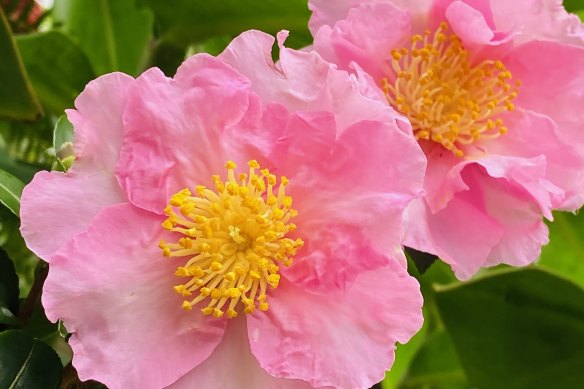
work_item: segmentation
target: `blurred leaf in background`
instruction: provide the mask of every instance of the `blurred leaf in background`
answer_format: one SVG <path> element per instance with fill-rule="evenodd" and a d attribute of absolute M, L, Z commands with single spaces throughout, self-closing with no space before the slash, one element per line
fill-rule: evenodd
<path fill-rule="evenodd" d="M 96 74 L 99 75 L 115 71 L 121 71 L 136 76 L 143 70 L 148 54 L 147 50 L 149 41 L 152 35 L 152 29 L 153 17 L 149 11 L 136 9 L 135 0 L 56 0 L 53 12 L 55 26 L 62 28 L 84 50 L 90 61 Z"/>
<path fill-rule="evenodd" d="M 45 111 L 59 115 L 67 108 L 72 107 L 74 100 L 88 82 L 95 78 L 95 74 L 88 59 L 80 47 L 76 44 L 65 34 L 55 31 L 23 35 L 16 38 L 17 43 L 31 82 L 39 97 Z"/>
<path fill-rule="evenodd" d="M 543 248 L 541 258 L 539 262 L 540 266 L 557 271 L 573 281 L 584 287 L 584 211 L 577 214 L 559 212 L 554 214 L 554 221 L 550 225 L 550 243 Z"/>
<path fill-rule="evenodd" d="M 310 15 L 306 0 L 224 0 L 220 1 L 190 0 L 161 1 L 155 0 L 138 0 L 138 4 L 152 9 L 156 17 L 156 26 L 160 38 L 172 43 L 179 47 L 186 47 L 192 43 L 203 42 L 215 37 L 225 35 L 233 37 L 249 29 L 258 29 L 274 35 L 279 31 L 285 29 L 291 31 L 291 35 L 289 44 L 293 47 L 299 47 L 311 43 L 311 38 L 307 24 Z"/>
<path fill-rule="evenodd" d="M 10 31 L 10 27 L 3 11 L 0 8 L 0 59 L 0 86 L 0 118 L 19 120 L 34 120 L 39 118 L 42 114 L 42 110 L 37 97 L 32 87 Z"/>

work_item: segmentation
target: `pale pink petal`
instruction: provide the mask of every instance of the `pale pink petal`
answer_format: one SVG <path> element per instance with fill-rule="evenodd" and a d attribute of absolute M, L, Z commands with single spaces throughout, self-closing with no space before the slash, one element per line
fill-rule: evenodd
<path fill-rule="evenodd" d="M 392 261 L 385 267 L 361 274 L 350 289 L 343 293 L 339 292 L 322 295 L 313 295 L 284 280 L 269 301 L 269 310 L 248 316 L 248 331 L 252 351 L 259 361 L 261 367 L 276 377 L 303 379 L 315 387 L 330 386 L 341 388 L 368 388 L 383 379 L 385 372 L 393 365 L 395 342 L 405 343 L 420 329 L 423 319 L 421 312 L 422 298 L 417 281 L 400 265 Z"/>
<path fill-rule="evenodd" d="M 124 130 L 122 119 L 124 110 L 128 97 L 128 91 L 134 80 L 131 76 L 121 73 L 112 73 L 100 77 L 88 84 L 85 89 L 75 100 L 75 109 L 67 110 L 67 115 L 75 129 L 75 151 L 78 159 L 73 168 L 78 170 L 82 164 L 86 169 L 103 170 L 113 173 L 117 162 L 122 141 Z"/>
<path fill-rule="evenodd" d="M 541 175 L 545 172 L 545 161 L 541 159 L 526 160 L 522 163 L 503 157 L 487 157 L 477 163 L 465 165 L 460 175 L 467 189 L 455 193 L 447 205 L 436 212 L 432 212 L 429 207 L 419 202 L 413 203 L 407 210 L 404 219 L 405 236 L 404 245 L 435 254 L 451 265 L 458 279 L 468 279 L 482 267 L 505 263 L 516 266 L 523 266 L 536 260 L 540 253 L 541 245 L 547 243 L 547 229 L 542 220 L 542 213 L 550 215 L 550 191 L 554 189 L 553 185 L 547 186 Z"/>
<path fill-rule="evenodd" d="M 491 30 L 496 29 L 491 9 L 491 0 L 433 0 L 430 11 L 431 17 L 429 23 L 431 28 L 435 28 L 443 21 L 449 17 L 448 14 L 450 13 L 450 18 L 449 23 L 460 23 L 459 26 L 467 24 L 468 21 L 460 20 L 455 20 L 454 16 L 469 17 L 474 23 L 479 22 L 480 29 L 484 30 L 483 22 Z M 468 33 L 468 29 L 462 29 L 460 30 Z M 477 14 L 481 14 L 481 18 L 477 18 Z"/>
<path fill-rule="evenodd" d="M 533 158 L 541 155 L 545 156 L 546 164 L 545 178 L 565 192 L 563 196 L 552 199 L 552 207 L 575 211 L 584 203 L 584 156 L 578 153 L 575 147 L 562 141 L 559 137 L 559 130 L 557 126 L 549 117 L 533 112 L 520 109 L 505 116 L 505 123 L 511 129 L 507 134 L 485 145 L 489 153 L 507 155 L 528 158 Z"/>
<path fill-rule="evenodd" d="M 314 34 L 314 49 L 322 55 L 325 59 L 333 62 L 343 69 L 348 70 L 351 62 L 355 62 L 375 79 L 379 80 L 386 75 L 390 69 L 385 63 L 391 59 L 391 49 L 402 47 L 411 33 L 411 19 L 408 11 L 400 8 L 389 2 L 379 2 L 375 3 L 364 3 L 357 7 L 350 9 L 346 18 L 337 22 L 333 27 L 323 26 Z"/>
<path fill-rule="evenodd" d="M 124 118 L 126 132 L 116 173 L 131 202 L 144 209 L 161 213 L 171 195 L 185 187 L 211 184 L 211 175 L 223 172 L 225 162 L 230 159 L 236 160 L 238 156 L 230 153 L 222 139 L 226 127 L 234 125 L 241 121 L 250 105 L 249 82 L 227 65 L 212 57 L 201 54 L 190 58 L 180 67 L 175 80 L 165 77 L 160 70 L 154 68 L 141 75 L 132 87 Z"/>
<path fill-rule="evenodd" d="M 210 388 L 217 389 L 254 388 L 261 389 L 310 389 L 314 387 L 305 381 L 273 377 L 260 367 L 258 362 L 251 352 L 248 337 L 246 319 L 242 317 L 237 319 L 229 321 L 223 340 L 207 360 L 188 373 L 167 389 L 175 389 Z"/>
<path fill-rule="evenodd" d="M 499 242 L 504 232 L 502 228 L 485 214 L 480 203 L 476 204 L 475 198 L 467 192 L 460 192 L 452 199 L 445 208 L 433 213 L 425 203 L 423 199 L 412 202 L 406 210 L 404 217 L 404 245 L 439 256 L 442 260 L 450 265 L 458 279 L 467 280 L 485 265 L 486 260 L 493 247 Z"/>
<path fill-rule="evenodd" d="M 499 30 L 493 21 L 489 0 L 455 0 L 438 0 L 433 4 L 431 23 L 425 27 L 434 30 L 442 21 L 447 21 L 452 30 L 461 40 L 464 46 L 471 54 L 471 59 L 473 63 L 501 58 L 513 48 L 513 39 L 517 32 L 513 31 Z"/>
<path fill-rule="evenodd" d="M 425 200 L 431 211 L 436 212 L 444 208 L 453 197 L 455 193 L 469 189 L 462 179 L 459 173 L 462 167 L 455 169 L 456 165 L 468 163 L 436 143 L 431 141 L 420 141 L 429 162 L 426 172 L 424 187 L 426 193 Z"/>
<path fill-rule="evenodd" d="M 380 99 L 375 103 L 364 97 L 361 92 L 364 87 L 364 80 L 358 80 L 346 73 L 336 70 L 335 66 L 325 61 L 317 53 L 292 50 L 283 46 L 286 36 L 284 32 L 278 34 L 278 43 L 280 47 L 280 61 L 275 65 L 272 59 L 272 48 L 275 38 L 258 31 L 248 31 L 233 40 L 219 58 L 232 66 L 251 81 L 253 91 L 259 95 L 264 103 L 274 102 L 284 105 L 290 112 L 301 111 L 324 111 L 333 112 L 339 133 L 358 120 L 394 120 L 393 110 L 388 108 L 384 100 Z"/>
<path fill-rule="evenodd" d="M 490 0 L 493 17 L 498 29 L 503 31 L 516 30 L 519 34 L 515 39 L 516 43 L 520 44 L 534 40 L 554 40 L 571 44 L 584 45 L 584 26 L 576 15 L 567 13 L 562 5 L 562 0 Z"/>
<path fill-rule="evenodd" d="M 272 147 L 270 158 L 274 160 L 279 172 L 285 172 L 289 178 L 294 177 L 304 181 L 319 178 L 313 171 L 320 169 L 323 161 L 329 159 L 334 146 L 337 132 L 335 118 L 331 112 L 316 111 L 318 112 L 300 112 L 292 114 L 287 122 L 281 124 L 284 129 L 279 138 Z M 307 186 L 317 183 L 306 182 Z"/>
<path fill-rule="evenodd" d="M 224 331 L 225 321 L 203 316 L 198 309 L 188 312 L 181 310 L 181 298 L 171 289 L 176 280 L 174 273 L 176 265 L 161 256 L 158 242 L 163 234 L 160 225 L 161 217 L 141 210 L 129 204 L 121 204 L 108 207 L 95 217 L 87 232 L 78 234 L 54 255 L 42 297 L 47 316 L 52 322 L 61 319 L 72 336 L 70 342 L 74 352 L 73 362 L 81 380 L 96 379 L 112 388 L 160 388 L 170 384 L 205 360 L 219 343 Z"/>
<path fill-rule="evenodd" d="M 323 26 L 333 27 L 337 21 L 344 19 L 347 15 L 351 8 L 355 8 L 364 3 L 391 3 L 404 9 L 408 9 L 415 20 L 415 24 L 420 26 L 424 23 L 431 5 L 434 0 L 337 0 L 333 1 L 327 0 L 309 0 L 309 8 L 313 13 L 309 22 L 309 28 L 314 35 L 318 29 Z"/>
<path fill-rule="evenodd" d="M 479 165 L 485 168 L 489 176 L 495 178 L 502 178 L 525 191 L 535 203 L 539 205 L 543 215 L 551 219 L 551 207 L 563 198 L 564 194 L 563 190 L 549 181 L 546 177 L 546 157 L 539 153 L 532 157 L 525 157 L 487 154 L 477 155 L 474 159 L 461 160 L 435 148 L 428 156 L 429 163 L 426 177 L 425 188 L 428 194 L 426 200 L 430 208 L 434 212 L 444 208 L 457 192 L 467 190 L 472 187 L 462 178 L 463 171 L 473 165 Z"/>
<path fill-rule="evenodd" d="M 461 39 L 465 46 L 484 45 L 488 43 L 493 39 L 495 35 L 493 31 L 487 23 L 483 14 L 461 1 L 454 1 L 446 10 L 445 17 L 452 28 L 454 33 Z"/>
<path fill-rule="evenodd" d="M 335 1 L 325 0 L 308 0 L 308 6 L 312 13 L 309 23 L 309 27 L 314 35 L 320 27 L 325 26 L 333 27 L 337 21 L 345 18 L 350 10 L 364 3 L 387 2 L 383 0 L 339 0 Z"/>
<path fill-rule="evenodd" d="M 525 266 L 535 261 L 540 255 L 542 245 L 548 244 L 548 230 L 541 216 L 541 205 L 531 200 L 531 195 L 523 189 L 504 179 L 485 179 L 484 173 L 477 169 L 466 171 L 464 179 L 472 187 L 473 197 L 483 202 L 483 212 L 503 228 L 504 232 L 498 244 L 494 246 L 485 264 L 487 266 L 492 266 L 500 263 L 504 263 L 515 266 Z"/>
<path fill-rule="evenodd" d="M 388 123 L 364 121 L 349 128 L 341 135 L 333 149 L 328 151 L 328 158 L 323 157 L 327 152 L 314 153 L 323 156 L 319 163 L 295 166 L 293 171 L 282 170 L 292 179 L 288 190 L 300 215 L 294 220 L 298 227 L 298 233 L 305 241 L 305 246 L 295 258 L 294 266 L 282 271 L 290 281 L 319 292 L 347 288 L 361 272 L 384 266 L 390 258 L 401 260 L 401 216 L 404 209 L 413 198 L 420 196 L 426 159 L 413 139 Z M 292 154 L 282 150 L 279 154 L 283 161 L 277 165 L 287 167 L 286 159 Z M 301 149 L 312 150 L 303 140 Z M 395 156 L 401 154 L 409 157 L 396 160 Z M 289 139 L 303 139 L 301 133 Z"/>
<path fill-rule="evenodd" d="M 516 103 L 519 106 L 551 117 L 558 127 L 560 136 L 566 143 L 575 145 L 582 149 L 584 148 L 584 132 L 581 127 L 584 122 L 584 66 L 584 48 L 551 42 L 531 42 L 516 48 L 504 62 L 515 78 L 522 82 Z"/>
<path fill-rule="evenodd" d="M 74 236 L 87 228 L 95 215 L 104 208 L 112 204 L 126 202 L 125 196 L 114 176 L 108 173 L 98 171 L 74 170 L 67 173 L 42 171 L 37 173 L 30 184 L 25 187 L 21 199 L 21 232 L 29 249 L 46 261 L 50 262 L 53 254 L 64 244 Z"/>

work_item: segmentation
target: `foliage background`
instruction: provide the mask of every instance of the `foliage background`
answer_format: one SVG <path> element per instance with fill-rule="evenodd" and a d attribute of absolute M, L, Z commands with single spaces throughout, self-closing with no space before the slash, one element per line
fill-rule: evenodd
<path fill-rule="evenodd" d="M 107 72 L 122 71 L 135 76 L 150 66 L 158 66 L 171 77 L 184 58 L 198 52 L 219 53 L 232 38 L 244 30 L 255 28 L 274 34 L 283 28 L 292 31 L 287 45 L 300 48 L 312 43 L 307 27 L 309 15 L 306 0 L 62 0 L 44 1 L 46 8 L 30 0 L 0 0 L 0 217 L 0 388 L 104 388 L 97 382 L 80 383 L 70 362 L 72 355 L 68 345 L 66 328 L 47 320 L 39 302 L 47 266 L 27 249 L 19 233 L 19 199 L 23 187 L 37 171 L 45 169 L 65 170 L 72 162 L 72 127 L 62 115 L 89 81 Z M 425 325 L 409 344 L 398 346 L 395 366 L 378 386 L 386 389 L 435 388 L 577 388 L 584 382 L 584 222 L 584 215 L 556 214 L 551 227 L 551 244 L 545 247 L 540 262 L 526 269 L 499 268 L 486 270 L 468 283 L 457 282 L 449 268 L 428 255 L 410 250 L 410 273 L 420 281 L 425 298 Z M 564 0 L 565 8 L 584 17 L 584 0 Z"/>

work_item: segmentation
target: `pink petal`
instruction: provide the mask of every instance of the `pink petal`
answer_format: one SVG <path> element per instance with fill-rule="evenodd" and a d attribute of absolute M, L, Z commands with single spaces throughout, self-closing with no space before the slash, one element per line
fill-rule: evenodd
<path fill-rule="evenodd" d="M 421 326 L 423 319 L 421 312 L 422 300 L 417 281 L 399 264 L 391 262 L 385 267 L 361 274 L 350 289 L 343 293 L 338 292 L 325 295 L 313 295 L 284 280 L 269 301 L 269 310 L 248 316 L 248 332 L 253 353 L 258 359 L 261 367 L 276 377 L 304 379 L 314 387 L 329 386 L 344 388 L 367 388 L 380 381 L 393 362 L 396 342 L 406 343 Z"/>
<path fill-rule="evenodd" d="M 174 389 L 209 388 L 220 389 L 248 388 L 269 389 L 311 389 L 311 385 L 304 381 L 273 377 L 260 367 L 258 362 L 251 352 L 247 332 L 246 320 L 242 317 L 235 320 L 230 320 L 223 339 L 212 354 L 207 360 L 185 375 L 175 383 L 166 389 Z"/>
<path fill-rule="evenodd" d="M 348 288 L 361 272 L 384 266 L 390 258 L 401 260 L 401 218 L 403 210 L 412 199 L 420 195 L 425 163 L 425 158 L 413 138 L 400 131 L 397 127 L 381 122 L 362 122 L 351 127 L 343 133 L 325 160 L 326 149 L 320 154 L 322 159 L 290 172 L 291 182 L 288 193 L 295 199 L 294 207 L 300 212 L 295 222 L 298 226 L 298 233 L 305 241 L 305 246 L 295 258 L 295 264 L 282 272 L 287 278 L 297 284 L 318 292 Z M 281 151 L 283 161 L 277 165 L 287 167 L 286 159 L 295 153 Z M 311 150 L 313 146 L 306 146 L 303 141 L 300 149 Z M 301 133 L 289 139 L 314 139 L 301 137 Z M 322 132 L 327 126 L 319 126 Z"/>
<path fill-rule="evenodd" d="M 486 214 L 473 196 L 467 192 L 461 192 L 450 201 L 445 208 L 433 213 L 425 203 L 423 199 L 412 202 L 405 212 L 404 219 L 404 227 L 405 231 L 404 244 L 409 247 L 436 255 L 451 266 L 457 278 L 467 280 L 479 270 L 485 263 L 491 250 L 500 240 L 504 232 L 502 228 Z"/>
<path fill-rule="evenodd" d="M 560 140 L 558 127 L 549 117 L 533 112 L 520 109 L 505 116 L 505 124 L 511 129 L 508 133 L 486 145 L 490 153 L 497 154 L 510 155 L 527 158 L 534 158 L 541 155 L 545 156 L 546 164 L 545 178 L 564 191 L 564 195 L 553 199 L 551 206 L 555 209 L 559 208 L 574 211 L 581 207 L 584 202 L 584 156 L 578 153 L 575 147 Z"/>
<path fill-rule="evenodd" d="M 521 162 L 517 159 L 494 156 L 466 165 L 459 175 L 468 189 L 456 192 L 445 207 L 435 212 L 428 207 L 418 202 L 412 204 L 407 210 L 404 218 L 406 231 L 404 244 L 422 251 L 434 253 L 450 264 L 459 279 L 468 279 L 478 271 L 481 267 L 504 263 L 516 266 L 523 266 L 536 260 L 543 245 L 547 243 L 547 229 L 542 220 L 542 212 L 550 216 L 550 191 L 556 189 L 542 178 L 545 168 L 545 160 L 540 158 Z"/>
<path fill-rule="evenodd" d="M 516 30 L 520 35 L 515 38 L 516 43 L 520 44 L 535 40 L 556 40 L 567 43 L 580 45 L 584 44 L 584 27 L 577 16 L 566 12 L 562 4 L 562 0 L 490 0 L 493 16 L 498 29 L 503 31 Z"/>
<path fill-rule="evenodd" d="M 79 171 L 75 169 L 66 173 L 41 171 L 37 173 L 30 184 L 25 187 L 21 200 L 21 232 L 29 249 L 46 261 L 51 261 L 51 257 L 55 252 L 75 235 L 86 230 L 94 216 L 105 207 L 113 204 L 125 202 L 125 196 L 114 176 L 100 171 L 90 172 L 83 169 Z"/>
<path fill-rule="evenodd" d="M 225 128 L 236 124 L 241 121 L 250 105 L 249 82 L 227 65 L 212 57 L 201 54 L 190 58 L 180 67 L 174 80 L 166 78 L 159 69 L 148 70 L 138 78 L 130 92 L 130 99 L 124 117 L 126 132 L 116 173 L 131 202 L 144 209 L 161 214 L 170 196 L 182 188 L 211 184 L 211 175 L 223 172 L 225 162 L 230 159 L 236 160 L 238 156 L 228 152 L 222 139 Z"/>
<path fill-rule="evenodd" d="M 461 178 L 460 171 L 466 163 L 471 163 L 461 159 L 442 147 L 442 146 L 430 141 L 426 142 L 421 142 L 429 162 L 427 168 L 424 185 L 426 195 L 425 200 L 431 211 L 436 212 L 444 208 L 453 197 L 455 193 L 468 189 L 468 187 Z"/>
<path fill-rule="evenodd" d="M 385 63 L 391 59 L 391 49 L 403 47 L 405 40 L 411 35 L 411 20 L 409 12 L 396 6 L 389 2 L 364 3 L 357 7 L 350 9 L 345 19 L 338 21 L 333 27 L 323 26 L 314 33 L 314 49 L 326 59 L 335 63 L 342 69 L 349 69 L 350 62 L 355 62 L 375 79 L 378 81 L 390 71 Z"/>
<path fill-rule="evenodd" d="M 541 205 L 529 200 L 531 196 L 521 188 L 516 186 L 511 182 L 501 179 L 485 180 L 484 173 L 479 170 L 474 169 L 465 174 L 465 180 L 474 190 L 473 197 L 482 199 L 483 209 L 487 215 L 504 229 L 504 233 L 501 239 L 491 252 L 485 264 L 491 266 L 501 263 L 517 266 L 525 266 L 535 261 L 540 255 L 542 246 L 548 243 L 548 230 L 541 216 Z"/>
<path fill-rule="evenodd" d="M 340 20 L 345 19 L 350 9 L 355 8 L 364 3 L 391 3 L 401 8 L 409 10 L 415 20 L 417 25 L 422 25 L 431 6 L 433 0 L 338 0 L 334 1 L 326 0 L 309 0 L 308 6 L 313 13 L 309 23 L 309 27 L 314 36 L 319 28 L 323 26 L 334 27 L 335 23 Z"/>
<path fill-rule="evenodd" d="M 454 23 L 460 26 L 468 24 L 469 20 L 455 20 L 455 16 L 467 17 L 474 23 L 478 23 L 479 31 L 474 31 L 475 34 L 486 27 L 490 29 L 495 29 L 491 7 L 491 0 L 434 0 L 431 9 L 431 21 L 430 19 L 431 28 L 435 28 L 443 21 L 447 18 L 449 23 Z M 454 30 L 457 34 L 460 31 L 469 33 L 468 29 L 464 28 L 458 31 Z M 482 15 L 478 19 L 477 15 Z"/>
<path fill-rule="evenodd" d="M 360 90 L 365 86 L 346 73 L 336 70 L 335 66 L 325 61 L 314 52 L 307 52 L 292 50 L 283 46 L 286 35 L 285 31 L 278 34 L 278 42 L 280 49 L 280 60 L 277 65 L 273 63 L 271 54 L 274 40 L 270 35 L 257 31 L 248 31 L 233 40 L 219 58 L 232 66 L 251 80 L 252 88 L 265 103 L 274 102 L 284 105 L 290 112 L 303 111 L 312 111 L 333 112 L 339 133 L 358 120 L 372 119 L 392 120 L 392 110 L 388 109 L 384 100 L 375 103 L 363 97 Z"/>
<path fill-rule="evenodd" d="M 131 76 L 121 73 L 112 73 L 100 77 L 88 84 L 85 89 L 75 100 L 75 109 L 67 110 L 67 115 L 75 129 L 75 150 L 78 158 L 73 169 L 78 170 L 82 164 L 84 168 L 99 169 L 113 173 L 117 162 L 124 132 L 122 120 L 123 113 L 128 97 L 128 91 L 134 80 Z"/>
<path fill-rule="evenodd" d="M 504 62 L 515 78 L 522 81 L 516 104 L 521 107 L 549 116 L 558 125 L 559 135 L 566 143 L 576 145 L 581 149 L 584 145 L 584 132 L 581 127 L 584 122 L 584 71 L 584 48 L 566 45 L 554 42 L 531 42 L 516 48 Z"/>
<path fill-rule="evenodd" d="M 325 26 L 333 27 L 336 22 L 346 17 L 350 9 L 357 7 L 361 4 L 375 2 L 370 0 L 338 0 L 333 2 L 326 0 L 308 0 L 308 6 L 312 13 L 309 23 L 309 27 L 314 35 L 320 27 Z"/>
<path fill-rule="evenodd" d="M 106 208 L 95 218 L 87 231 L 73 238 L 54 255 L 42 296 L 48 319 L 54 321 L 62 319 L 68 331 L 73 333 L 70 342 L 74 352 L 73 362 L 81 380 L 96 379 L 112 388 L 160 388 L 170 384 L 207 358 L 219 342 L 224 332 L 225 322 L 204 316 L 196 309 L 187 313 L 180 308 L 181 299 L 173 290 L 175 265 L 162 258 L 158 244 L 162 231 L 160 224 L 162 217 L 144 212 L 128 204 L 121 204 Z"/>
<path fill-rule="evenodd" d="M 473 62 L 479 62 L 483 60 L 491 60 L 500 58 L 507 53 L 513 48 L 513 39 L 516 33 L 513 31 L 502 31 L 497 29 L 494 24 L 490 7 L 489 0 L 471 0 L 459 1 L 443 0 L 435 4 L 435 11 L 436 25 L 443 20 L 447 21 L 455 34 L 460 38 L 466 49 L 472 53 L 472 58 Z"/>
<path fill-rule="evenodd" d="M 466 160 L 462 160 L 435 148 L 428 155 L 429 162 L 426 177 L 425 188 L 428 194 L 425 199 L 433 213 L 444 208 L 457 192 L 468 190 L 470 186 L 464 180 L 462 176 L 465 169 L 475 164 L 484 167 L 490 176 L 494 178 L 502 178 L 529 194 L 530 199 L 539 205 L 543 215 L 551 220 L 551 207 L 565 196 L 563 190 L 552 183 L 546 177 L 546 157 L 540 153 L 535 153 L 535 157 L 527 157 L 486 154 L 479 154 Z"/>

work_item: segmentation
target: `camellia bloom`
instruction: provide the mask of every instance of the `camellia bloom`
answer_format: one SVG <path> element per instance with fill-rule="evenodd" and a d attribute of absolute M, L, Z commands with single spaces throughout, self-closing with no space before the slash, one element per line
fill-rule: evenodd
<path fill-rule="evenodd" d="M 49 319 L 61 319 L 72 334 L 73 361 L 81 379 L 96 379 L 113 388 L 304 388 L 317 387 L 366 388 L 381 380 L 391 365 L 396 341 L 405 342 L 420 328 L 422 299 L 417 281 L 408 275 L 400 245 L 402 213 L 409 202 L 422 194 L 425 158 L 414 140 L 398 128 L 393 111 L 387 105 L 362 96 L 358 79 L 322 60 L 316 53 L 300 52 L 284 48 L 285 33 L 279 34 L 280 62 L 276 66 L 270 57 L 274 38 L 253 30 L 238 37 L 218 59 L 201 53 L 185 61 L 171 80 L 154 68 L 135 79 L 119 73 L 104 76 L 90 83 L 67 114 L 74 126 L 77 159 L 69 173 L 39 172 L 22 195 L 22 232 L 30 248 L 51 264 L 42 297 Z"/>
<path fill-rule="evenodd" d="M 310 24 L 315 40 L 314 48 L 325 58 L 348 70 L 369 78 L 369 88 L 363 88 L 371 97 L 388 103 L 410 121 L 410 126 L 399 124 L 415 137 L 429 160 L 425 181 L 426 198 L 412 202 L 405 215 L 405 245 L 435 254 L 451 265 L 459 279 L 466 279 L 482 267 L 505 263 L 518 266 L 527 265 L 538 258 L 542 245 L 548 242 L 548 232 L 542 217 L 552 219 L 552 210 L 576 211 L 584 201 L 584 133 L 581 129 L 584 100 L 584 28 L 577 17 L 566 13 L 559 0 L 342 0 L 338 1 L 312 0 L 310 4 L 313 14 Z"/>

